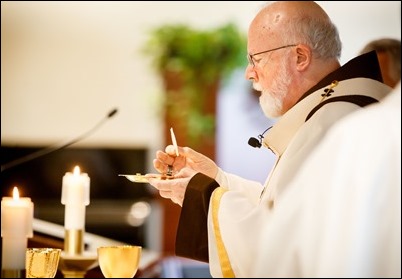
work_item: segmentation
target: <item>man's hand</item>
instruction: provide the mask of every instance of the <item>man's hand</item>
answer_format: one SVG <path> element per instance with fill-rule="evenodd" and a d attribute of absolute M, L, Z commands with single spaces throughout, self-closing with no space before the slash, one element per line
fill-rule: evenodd
<path fill-rule="evenodd" d="M 171 166 L 173 172 L 171 173 L 174 175 L 179 172 L 184 168 L 189 168 L 196 172 L 202 173 L 214 179 L 218 171 L 218 168 L 214 161 L 202 154 L 188 147 L 178 147 L 179 153 L 177 158 L 175 148 L 173 145 L 168 145 L 165 150 L 165 152 L 161 151 L 157 151 L 156 155 L 156 159 L 153 160 L 153 165 L 157 171 L 164 174 L 168 173 L 169 166 Z"/>
<path fill-rule="evenodd" d="M 165 198 L 170 199 L 175 203 L 182 206 L 187 186 L 192 177 L 197 173 L 193 170 L 189 168 L 182 168 L 179 172 L 175 174 L 173 178 L 165 179 L 157 178 L 150 176 L 148 178 L 148 183 L 155 187 L 159 192 L 160 195 Z"/>

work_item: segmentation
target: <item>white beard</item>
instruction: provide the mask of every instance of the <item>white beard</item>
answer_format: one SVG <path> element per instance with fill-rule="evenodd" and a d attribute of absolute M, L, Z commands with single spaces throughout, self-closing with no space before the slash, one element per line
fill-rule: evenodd
<path fill-rule="evenodd" d="M 256 90 L 261 92 L 261 96 L 259 98 L 260 105 L 266 117 L 271 118 L 275 118 L 279 117 L 283 115 L 283 101 L 286 96 L 288 91 L 288 87 L 291 82 L 291 76 L 288 70 L 284 60 L 284 62 L 279 65 L 278 74 L 278 78 L 274 80 L 272 84 L 271 89 L 264 88 L 258 83 L 253 83 L 253 88 Z"/>

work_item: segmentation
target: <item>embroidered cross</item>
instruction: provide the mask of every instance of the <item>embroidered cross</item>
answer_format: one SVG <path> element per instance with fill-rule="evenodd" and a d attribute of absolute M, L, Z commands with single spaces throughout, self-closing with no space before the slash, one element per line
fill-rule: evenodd
<path fill-rule="evenodd" d="M 328 88 L 324 89 L 324 92 L 326 92 L 320 95 L 323 97 L 321 101 L 325 98 L 328 97 L 330 97 L 332 92 L 334 92 L 333 88 L 337 86 L 339 82 L 336 80 L 334 80 L 329 86 Z"/>

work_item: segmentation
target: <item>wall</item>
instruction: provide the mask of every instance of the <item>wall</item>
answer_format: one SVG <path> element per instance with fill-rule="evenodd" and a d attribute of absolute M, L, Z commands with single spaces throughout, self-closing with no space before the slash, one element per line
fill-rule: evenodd
<path fill-rule="evenodd" d="M 161 122 L 159 110 L 161 82 L 140 50 L 144 44 L 148 30 L 165 22 L 184 22 L 202 29 L 235 20 L 245 32 L 251 20 L 263 1 L 241 1 L 237 2 L 215 1 L 156 1 L 152 2 L 134 1 L 64 1 L 33 2 L 23 1 L 1 1 L 1 144 L 22 145 L 48 145 L 76 137 L 90 129 L 113 108 L 119 108 L 118 114 L 92 135 L 75 146 L 139 147 L 151 150 L 148 165 L 152 171 L 151 162 L 155 149 L 163 148 Z M 342 63 L 353 57 L 368 40 L 384 36 L 400 38 L 400 2 L 388 1 L 344 1 L 318 1 L 328 12 L 338 26 L 344 45 Z M 230 141 L 223 146 L 218 138 L 219 146 L 229 157 L 225 160 L 217 159 L 224 163 L 238 160 L 236 149 L 238 143 Z M 255 136 L 265 129 L 266 123 L 262 120 L 260 125 L 249 126 L 243 117 L 243 123 L 236 128 L 246 135 Z M 237 123 L 235 117 L 242 117 L 237 107 L 232 105 L 232 123 Z M 237 167 L 229 164 L 227 169 L 235 171 Z M 261 179 L 261 175 L 256 173 L 249 176 Z M 244 155 L 251 161 L 259 157 Z M 246 120 L 251 116 L 245 110 Z M 244 94 L 243 90 L 233 94 Z"/>

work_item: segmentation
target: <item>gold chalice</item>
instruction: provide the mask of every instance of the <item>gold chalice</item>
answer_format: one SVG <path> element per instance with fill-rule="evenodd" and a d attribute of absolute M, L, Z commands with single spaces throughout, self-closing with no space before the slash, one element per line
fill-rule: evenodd
<path fill-rule="evenodd" d="M 25 263 L 26 273 L 26 278 L 54 278 L 56 274 L 58 267 L 59 260 L 61 252 L 61 249 L 51 248 L 27 248 L 26 253 L 26 259 Z"/>
<path fill-rule="evenodd" d="M 141 256 L 141 252 L 142 248 L 141 246 L 121 245 L 122 246 L 106 246 L 98 247 L 97 251 L 98 255 L 98 262 L 103 275 L 107 278 L 133 278 L 136 273 L 137 272 Z"/>

